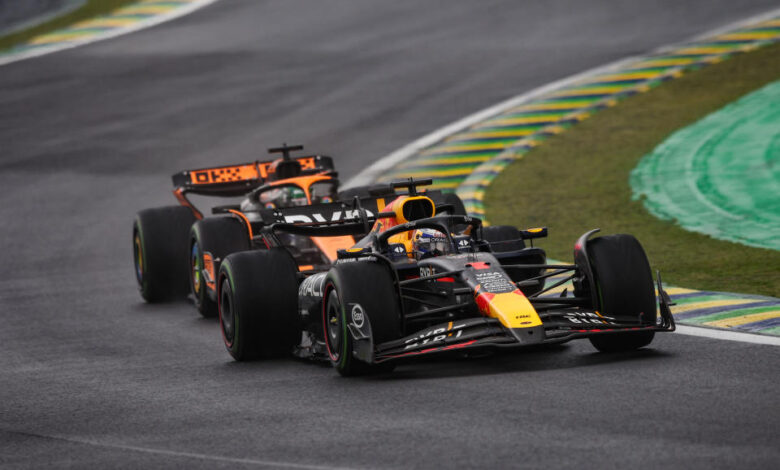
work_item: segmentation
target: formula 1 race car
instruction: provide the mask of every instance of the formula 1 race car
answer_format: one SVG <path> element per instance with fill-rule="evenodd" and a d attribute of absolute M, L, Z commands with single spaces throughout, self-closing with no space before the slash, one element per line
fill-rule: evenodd
<path fill-rule="evenodd" d="M 358 187 L 338 193 L 338 181 L 331 157 L 315 155 L 292 158 L 291 152 L 302 150 L 303 146 L 285 146 L 269 149 L 272 154 L 281 154 L 281 159 L 185 171 L 173 175 L 174 194 L 181 205 L 142 210 L 136 216 L 133 228 L 134 261 L 136 277 L 142 297 L 148 302 L 183 298 L 191 294 L 200 313 L 207 318 L 217 314 L 216 275 L 224 258 L 231 253 L 266 247 L 263 237 L 254 237 L 253 227 L 261 215 L 282 209 L 288 210 L 285 221 L 290 222 L 325 221 L 315 208 L 323 204 L 328 207 L 337 200 L 373 195 L 366 210 L 376 210 L 375 202 L 394 196 L 390 186 Z M 319 271 L 330 267 L 337 259 L 337 250 L 355 245 L 354 234 L 323 237 L 287 233 L 277 235 L 277 242 L 291 254 L 301 272 Z M 188 194 L 222 197 L 242 198 L 240 204 L 216 206 L 212 210 L 213 217 L 207 217 L 188 200 Z M 458 213 L 465 213 L 462 202 L 454 196 L 432 191 L 431 195 L 435 200 L 455 203 Z M 327 220 L 333 222 L 341 219 L 347 212 L 343 210 L 329 212 Z M 306 214 L 296 212 L 293 208 L 310 207 Z"/>
<path fill-rule="evenodd" d="M 671 301 L 657 280 L 661 318 L 657 314 L 653 279 L 647 258 L 639 242 L 632 235 L 614 235 L 591 238 L 596 229 L 581 236 L 574 245 L 574 264 L 547 264 L 545 251 L 533 246 L 533 239 L 547 236 L 546 228 L 522 230 L 507 226 L 483 226 L 479 219 L 462 215 L 442 215 L 432 199 L 418 192 L 416 187 L 431 183 L 431 179 L 392 183 L 394 189 L 408 189 L 387 204 L 367 197 L 355 199 L 355 208 L 347 218 L 327 217 L 328 212 L 341 210 L 338 204 L 317 207 L 322 217 L 291 224 L 287 208 L 258 218 L 254 231 L 268 249 L 230 254 L 221 265 L 216 281 L 219 299 L 219 317 L 223 339 L 230 354 L 238 361 L 292 354 L 301 357 L 329 360 L 342 376 L 390 369 L 401 359 L 430 354 L 467 351 L 476 348 L 510 348 L 588 338 L 599 351 L 612 352 L 631 350 L 650 344 L 656 331 L 672 331 L 676 328 L 669 308 Z M 326 237 L 368 232 L 352 248 L 338 250 L 337 260 L 327 268 L 301 271 L 280 239 L 281 233 Z M 545 294 L 571 280 L 574 296 Z M 566 276 L 546 286 L 547 278 Z M 370 204 L 380 212 L 376 213 L 363 209 Z"/>

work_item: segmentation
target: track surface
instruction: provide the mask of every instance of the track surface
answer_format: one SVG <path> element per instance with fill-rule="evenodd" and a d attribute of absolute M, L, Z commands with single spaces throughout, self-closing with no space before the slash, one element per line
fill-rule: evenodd
<path fill-rule="evenodd" d="M 409 365 L 386 377 L 345 380 L 326 367 L 291 361 L 239 364 L 229 361 L 214 323 L 200 319 L 190 304 L 144 305 L 135 290 L 130 251 L 130 223 L 136 209 L 171 203 L 169 174 L 183 168 L 262 157 L 264 148 L 285 140 L 334 154 L 345 177 L 422 134 L 502 99 L 581 70 L 673 42 L 772 7 L 774 1 L 664 1 L 615 6 L 614 2 L 487 2 L 249 1 L 229 0 L 155 29 L 0 68 L 0 229 L 3 245 L 0 297 L 0 467 L 213 467 L 307 465 L 334 467 L 543 467 L 770 467 L 780 459 L 776 394 L 780 348 L 674 335 L 660 336 L 650 349 L 623 358 L 596 354 L 586 342 L 490 359 Z"/>

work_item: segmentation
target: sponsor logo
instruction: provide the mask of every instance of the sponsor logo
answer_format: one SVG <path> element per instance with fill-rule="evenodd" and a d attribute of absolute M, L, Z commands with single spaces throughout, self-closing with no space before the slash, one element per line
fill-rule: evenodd
<path fill-rule="evenodd" d="M 443 341 L 448 337 L 459 338 L 462 334 L 462 330 L 465 326 L 465 324 L 454 325 L 450 324 L 447 328 L 443 327 L 427 330 L 412 338 L 407 339 L 405 342 L 405 350 L 425 345 L 430 343 L 434 343 Z"/>
<path fill-rule="evenodd" d="M 305 296 L 322 297 L 323 295 L 324 281 L 327 274 L 324 272 L 312 275 L 303 280 L 299 288 L 299 296 Z"/>
<path fill-rule="evenodd" d="M 597 315 L 596 313 L 590 312 L 568 312 L 564 318 L 573 323 L 578 324 L 614 324 L 613 320 L 616 318 L 610 317 Z"/>
<path fill-rule="evenodd" d="M 512 292 L 517 288 L 502 272 L 490 270 L 491 271 L 479 271 L 475 272 L 476 281 L 481 285 L 485 292 L 492 293 L 505 293 Z"/>
<path fill-rule="evenodd" d="M 363 308 L 359 304 L 355 304 L 352 308 L 351 312 L 351 316 L 353 324 L 358 328 L 363 328 L 365 316 Z"/>
<path fill-rule="evenodd" d="M 435 274 L 435 269 L 431 266 L 421 266 L 420 269 L 420 276 L 423 277 L 431 276 Z"/>
<path fill-rule="evenodd" d="M 218 183 L 240 181 L 241 179 L 241 169 L 237 167 L 233 167 L 231 168 L 223 168 L 212 170 L 207 170 L 192 172 L 192 178 L 196 183 L 201 184 Z"/>
<path fill-rule="evenodd" d="M 298 214 L 284 216 L 284 221 L 287 223 L 312 223 L 337 222 L 345 220 L 357 219 L 361 216 L 358 210 L 346 210 L 344 211 L 338 210 L 330 214 L 329 218 L 320 213 L 314 213 L 310 215 Z M 374 214 L 370 210 L 366 210 L 367 217 L 374 217 Z"/>

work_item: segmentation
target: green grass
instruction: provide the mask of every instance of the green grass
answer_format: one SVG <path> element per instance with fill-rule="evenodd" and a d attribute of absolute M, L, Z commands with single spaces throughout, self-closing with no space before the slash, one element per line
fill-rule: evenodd
<path fill-rule="evenodd" d="M 739 54 L 721 63 L 690 72 L 680 78 L 663 84 L 647 92 L 630 97 L 576 125 L 560 135 L 550 138 L 507 168 L 488 189 L 485 199 L 488 220 L 493 224 L 508 224 L 523 227 L 548 226 L 550 237 L 538 244 L 547 250 L 549 257 L 571 261 L 574 240 L 584 232 L 597 226 L 605 233 L 632 233 L 643 243 L 654 269 L 660 269 L 666 283 L 692 288 L 780 296 L 780 252 L 735 244 L 684 230 L 672 222 L 659 220 L 648 213 L 640 201 L 632 201 L 628 175 L 641 158 L 671 134 L 746 94 L 780 78 L 780 43 L 750 53 Z"/>
<path fill-rule="evenodd" d="M 80 21 L 109 13 L 127 4 L 136 2 L 138 0 L 88 0 L 85 4 L 73 11 L 30 28 L 7 35 L 0 38 L 0 51 L 25 43 L 36 36 L 48 33 L 63 28 Z"/>

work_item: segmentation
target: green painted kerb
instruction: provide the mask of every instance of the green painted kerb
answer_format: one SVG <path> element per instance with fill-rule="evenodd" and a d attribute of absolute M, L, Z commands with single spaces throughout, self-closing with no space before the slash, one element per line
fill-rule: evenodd
<path fill-rule="evenodd" d="M 630 176 L 634 200 L 644 196 L 644 205 L 654 215 L 663 219 L 674 220 L 685 229 L 702 233 L 718 238 L 748 245 L 780 250 L 780 80 L 750 94 L 695 123 L 676 132 L 642 159 Z"/>

